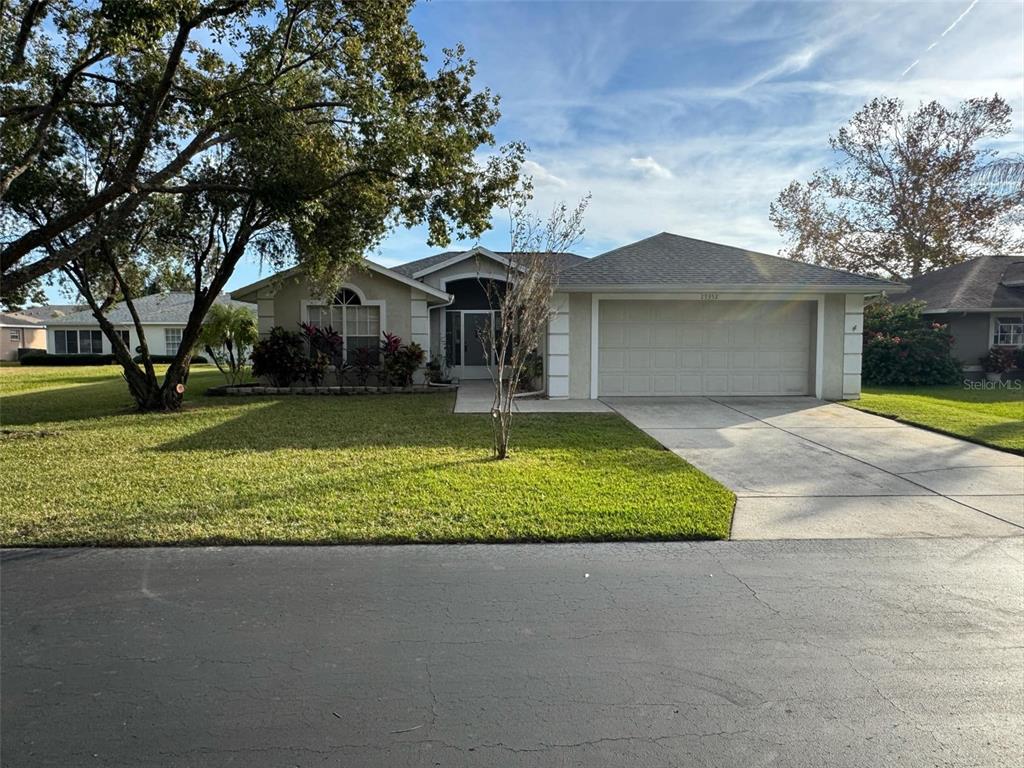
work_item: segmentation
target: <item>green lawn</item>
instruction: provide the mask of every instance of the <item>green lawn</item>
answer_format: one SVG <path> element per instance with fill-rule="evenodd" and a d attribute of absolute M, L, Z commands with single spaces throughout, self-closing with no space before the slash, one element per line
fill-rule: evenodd
<path fill-rule="evenodd" d="M 1024 392 L 1016 389 L 966 389 L 961 386 L 944 386 L 940 387 L 895 388 L 865 388 L 861 400 L 845 402 L 849 406 L 968 439 L 976 442 L 1019 453 L 1024 453 Z"/>
<path fill-rule="evenodd" d="M 195 368 L 181 414 L 135 414 L 116 367 L 76 368 L 0 368 L 0 420 L 6 433 L 0 444 L 0 545 L 342 542 L 408 542 L 726 538 L 735 498 L 726 488 L 687 464 L 614 414 L 519 415 L 514 421 L 514 457 L 501 463 L 489 459 L 489 416 L 452 414 L 453 394 L 328 397 L 206 398 L 200 392 L 222 380 L 215 370 Z"/>

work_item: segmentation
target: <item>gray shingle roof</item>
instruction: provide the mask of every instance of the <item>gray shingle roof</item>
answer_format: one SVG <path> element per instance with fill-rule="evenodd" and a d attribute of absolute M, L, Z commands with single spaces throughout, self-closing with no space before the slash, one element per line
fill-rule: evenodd
<path fill-rule="evenodd" d="M 944 269 L 934 271 L 910 281 L 910 290 L 899 298 L 900 303 L 914 299 L 927 302 L 926 312 L 949 309 L 957 311 L 984 310 L 995 308 L 1024 308 L 1024 286 L 1006 286 L 1003 282 L 1017 283 L 1024 279 L 1024 256 L 992 255 L 979 257 Z"/>
<path fill-rule="evenodd" d="M 770 286 L 777 285 L 796 286 L 805 285 L 862 288 L 877 290 L 895 287 L 899 284 L 729 246 L 663 232 L 648 238 L 607 252 L 571 268 L 562 274 L 559 281 L 560 286 L 663 285 L 729 285 Z"/>
<path fill-rule="evenodd" d="M 389 268 L 409 277 L 422 270 L 443 263 L 467 251 L 447 251 Z M 588 260 L 584 257 L 568 252 L 550 253 L 559 263 L 558 267 L 559 271 L 563 271 Z M 506 257 L 511 253 L 506 251 L 493 251 L 498 255 Z"/>
<path fill-rule="evenodd" d="M 53 318 L 81 311 L 87 309 L 87 305 L 81 304 L 50 304 L 33 307 L 29 307 L 19 311 L 18 314 L 29 316 L 38 320 L 47 321 Z"/>
<path fill-rule="evenodd" d="M 133 302 L 142 322 L 155 324 L 182 325 L 186 324 L 193 304 L 193 294 L 188 292 L 172 292 L 164 294 L 157 294 L 136 298 Z M 90 310 L 86 310 L 47 320 L 47 325 L 88 325 L 96 322 Z M 109 320 L 116 325 L 131 325 L 133 320 L 125 304 L 116 304 L 106 313 Z M 215 301 L 219 304 L 241 307 L 254 311 L 253 304 L 231 300 L 227 294 L 221 294 Z"/>
<path fill-rule="evenodd" d="M 37 319 L 20 312 L 16 313 L 0 313 L 0 325 L 11 326 L 38 326 L 43 329 L 46 325 L 41 321 Z"/>

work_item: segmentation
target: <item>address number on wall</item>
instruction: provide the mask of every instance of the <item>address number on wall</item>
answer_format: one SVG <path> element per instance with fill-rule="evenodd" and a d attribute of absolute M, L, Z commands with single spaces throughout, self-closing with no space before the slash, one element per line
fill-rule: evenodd
<path fill-rule="evenodd" d="M 718 300 L 720 294 L 716 293 L 701 293 L 700 296 L 701 300 Z"/>

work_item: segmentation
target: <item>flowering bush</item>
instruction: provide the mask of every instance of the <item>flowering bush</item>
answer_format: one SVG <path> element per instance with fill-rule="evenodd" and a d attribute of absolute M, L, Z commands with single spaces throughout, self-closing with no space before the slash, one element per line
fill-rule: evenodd
<path fill-rule="evenodd" d="M 929 321 L 921 316 L 924 302 L 911 302 L 895 305 L 883 299 L 866 306 L 864 317 L 862 376 L 865 384 L 882 385 L 930 385 L 956 383 L 963 374 L 960 364 L 952 355 L 953 338 L 944 324 Z"/>

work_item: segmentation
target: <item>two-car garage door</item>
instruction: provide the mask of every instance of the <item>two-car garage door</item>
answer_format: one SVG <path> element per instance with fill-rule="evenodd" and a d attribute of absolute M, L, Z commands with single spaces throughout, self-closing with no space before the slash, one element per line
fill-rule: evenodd
<path fill-rule="evenodd" d="M 603 300 L 599 301 L 598 392 L 601 396 L 636 395 L 805 395 L 811 391 L 812 376 L 813 301 L 691 301 L 669 300 Z"/>

